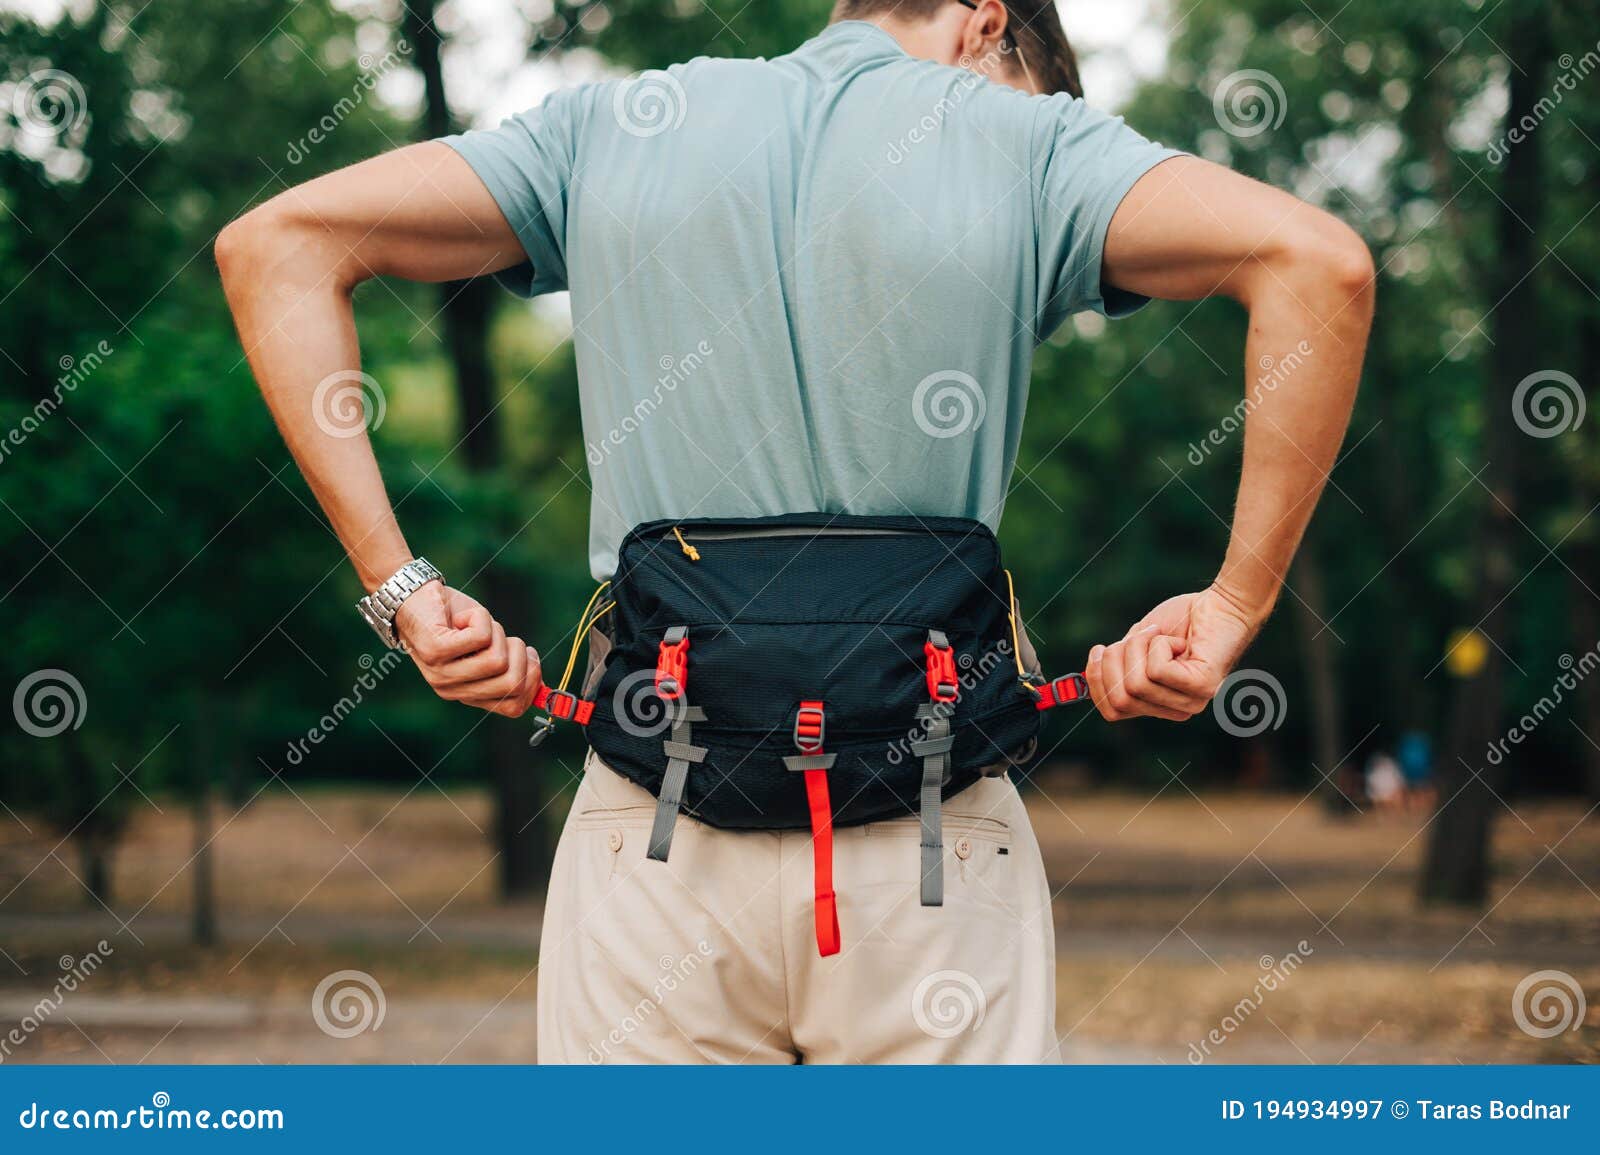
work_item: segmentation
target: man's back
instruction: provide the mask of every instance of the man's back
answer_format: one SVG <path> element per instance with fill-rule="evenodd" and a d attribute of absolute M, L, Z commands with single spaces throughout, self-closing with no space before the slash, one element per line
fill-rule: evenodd
<path fill-rule="evenodd" d="M 1051 0 L 839 0 L 837 11 L 881 24 L 841 23 L 791 56 L 772 62 L 699 61 L 662 75 L 574 90 L 492 132 L 402 148 L 289 190 L 223 230 L 216 253 L 243 344 L 280 429 L 368 591 L 361 612 L 389 646 L 401 642 L 439 696 L 514 718 L 535 706 L 620 734 L 616 688 L 582 704 L 549 686 L 534 647 L 415 555 L 401 530 L 363 426 L 330 428 L 323 395 L 360 369 L 351 291 L 375 275 L 444 282 L 500 271 L 525 292 L 571 287 L 594 499 L 593 571 L 608 574 L 624 527 L 646 518 L 817 511 L 968 514 L 996 522 L 1018 439 L 1033 344 L 1075 307 L 1129 308 L 1099 282 L 1177 301 L 1224 295 L 1250 311 L 1243 360 L 1251 368 L 1317 344 L 1289 386 L 1247 397 L 1241 480 L 1228 550 L 1211 584 L 1167 599 L 1086 658 L 1088 696 L 1104 719 L 1189 719 L 1207 706 L 1273 606 L 1348 422 L 1373 308 L 1371 254 L 1348 227 L 1285 194 L 1189 156 L 1138 179 L 1169 154 L 1072 98 L 1023 96 L 973 77 L 980 72 L 1030 92 L 1075 90 L 1073 57 Z M 736 659 L 688 638 L 698 606 L 654 608 L 627 574 L 589 620 L 613 610 L 604 677 L 681 703 L 660 746 L 617 747 L 625 776 L 593 748 L 553 865 L 538 974 L 541 1061 L 1037 1061 L 1056 1053 L 1052 894 L 1020 795 L 1002 775 L 946 795 L 963 752 L 944 712 L 920 697 L 916 781 L 895 775 L 917 814 L 838 826 L 828 788 L 859 704 L 869 718 L 853 764 L 872 781 L 891 772 L 905 708 L 879 732 L 875 678 L 946 703 L 970 654 L 1016 644 L 996 577 L 968 573 L 995 629 L 962 640 L 945 625 L 982 615 L 949 608 L 869 661 L 860 647 L 844 681 L 785 657 L 834 649 L 817 628 L 857 620 L 862 589 L 912 590 L 937 567 L 875 544 L 867 556 L 817 555 Z M 682 810 L 686 800 L 755 788 L 796 804 L 790 771 L 803 771 L 807 830 L 751 799 L 721 827 Z M 712 961 L 636 1023 L 629 1011 L 663 980 L 658 959 Z M 983 1030 L 924 1014 L 953 974 Z M 700 558 L 685 538 L 663 581 L 686 569 L 708 584 L 735 561 Z M 754 770 L 754 746 L 789 738 L 799 752 Z M 758 542 L 740 572 L 761 584 L 777 555 Z M 748 696 L 783 717 L 739 721 L 733 705 Z M 955 725 L 979 706 L 977 691 L 959 693 Z M 804 675 L 774 695 L 773 667 Z M 1012 714 L 1038 712 L 1009 682 Z"/>
<path fill-rule="evenodd" d="M 748 516 L 811 510 L 961 515 L 998 525 L 1021 428 L 1032 348 L 1069 313 L 1100 301 L 1101 246 L 1113 210 L 1136 179 L 1169 154 L 1069 96 L 1031 97 L 966 71 L 912 58 L 881 28 L 854 21 L 836 24 L 793 54 L 770 61 L 700 59 L 663 73 L 565 91 L 496 130 L 450 139 L 486 182 L 530 255 L 532 264 L 504 275 L 522 293 L 570 288 L 593 499 L 590 563 L 597 577 L 611 572 L 619 539 L 632 524 L 659 517 Z"/>

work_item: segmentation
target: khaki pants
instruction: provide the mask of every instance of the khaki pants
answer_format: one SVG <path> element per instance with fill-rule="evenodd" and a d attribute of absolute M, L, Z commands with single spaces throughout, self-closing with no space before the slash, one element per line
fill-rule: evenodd
<path fill-rule="evenodd" d="M 811 839 L 808 831 L 731 833 L 680 815 L 668 863 L 644 857 L 656 800 L 591 755 L 556 855 L 541 941 L 538 986 L 538 1058 L 545 1063 L 1033 1063 L 1058 1061 L 1054 1025 L 1054 943 L 1049 896 L 1040 853 L 1018 793 L 1007 778 L 984 779 L 944 804 L 945 900 L 937 909 L 919 905 L 919 823 L 912 817 L 835 831 L 835 875 L 844 950 L 828 959 L 819 958 L 813 928 Z"/>

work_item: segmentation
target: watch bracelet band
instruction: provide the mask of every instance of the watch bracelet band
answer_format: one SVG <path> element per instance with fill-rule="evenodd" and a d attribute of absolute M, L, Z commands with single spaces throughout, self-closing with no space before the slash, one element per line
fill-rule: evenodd
<path fill-rule="evenodd" d="M 442 572 L 424 558 L 418 557 L 402 566 L 375 590 L 357 603 L 357 610 L 390 649 L 401 648 L 402 644 L 394 627 L 394 620 L 401 605 L 418 589 L 432 580 L 443 580 Z"/>

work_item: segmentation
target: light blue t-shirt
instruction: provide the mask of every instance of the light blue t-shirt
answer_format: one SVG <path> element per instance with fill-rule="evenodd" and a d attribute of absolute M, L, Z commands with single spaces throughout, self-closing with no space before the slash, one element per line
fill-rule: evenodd
<path fill-rule="evenodd" d="M 774 60 L 698 59 L 663 72 L 567 89 L 496 127 L 447 139 L 487 185 L 530 257 L 501 280 L 524 296 L 570 288 L 585 444 L 592 482 L 590 556 L 596 579 L 611 575 L 621 539 L 633 524 L 666 517 L 744 517 L 807 511 L 968 516 L 997 528 L 1017 452 L 1034 348 L 1074 311 L 1129 312 L 1140 300 L 1101 285 L 1102 246 L 1114 209 L 1139 177 L 1171 154 L 1111 117 L 1065 95 L 1032 97 L 969 72 L 912 57 L 874 24 L 838 22 L 791 54 Z"/>

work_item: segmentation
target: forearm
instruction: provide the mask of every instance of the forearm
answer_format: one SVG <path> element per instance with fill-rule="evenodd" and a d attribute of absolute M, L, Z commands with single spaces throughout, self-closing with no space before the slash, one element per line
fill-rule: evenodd
<path fill-rule="evenodd" d="M 360 359 L 349 286 L 342 281 L 322 239 L 288 225 L 251 224 L 219 242 L 218 253 L 225 288 L 242 344 L 262 394 L 289 449 L 369 592 L 412 557 L 396 520 L 369 441 L 362 410 L 364 398 L 359 377 Z"/>
<path fill-rule="evenodd" d="M 520 245 L 487 189 L 451 147 L 432 142 L 402 148 L 298 186 L 230 225 L 217 240 L 217 259 L 242 343 L 262 393 L 292 453 L 366 587 L 372 590 L 412 557 L 397 524 L 371 448 L 361 410 L 363 385 L 351 296 L 358 283 L 377 274 L 431 282 L 465 279 L 501 270 L 525 258 Z"/>
<path fill-rule="evenodd" d="M 1372 282 L 1363 265 L 1334 271 L 1304 259 L 1266 267 L 1247 301 L 1250 319 L 1246 350 L 1245 427 L 1242 471 L 1229 545 L 1215 585 L 1244 614 L 1258 623 L 1271 611 L 1344 438 L 1356 394 L 1372 313 Z"/>

